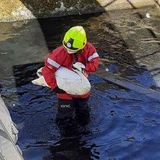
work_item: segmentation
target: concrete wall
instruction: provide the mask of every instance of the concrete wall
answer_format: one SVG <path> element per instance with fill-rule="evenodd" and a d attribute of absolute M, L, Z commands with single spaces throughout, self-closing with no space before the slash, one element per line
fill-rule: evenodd
<path fill-rule="evenodd" d="M 160 0 L 61 0 L 57 1 L 53 0 L 1 0 L 0 3 L 0 22 L 16 21 L 20 20 L 36 18 L 47 17 L 61 16 L 68 15 L 82 14 L 99 12 L 107 10 L 123 9 L 130 8 L 137 8 L 146 6 L 151 5 L 155 5 L 156 1 L 158 4 Z"/>

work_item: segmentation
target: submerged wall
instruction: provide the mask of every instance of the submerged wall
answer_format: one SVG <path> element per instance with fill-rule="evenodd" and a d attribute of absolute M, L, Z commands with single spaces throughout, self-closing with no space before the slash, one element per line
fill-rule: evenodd
<path fill-rule="evenodd" d="M 137 8 L 151 5 L 155 5 L 156 3 L 160 3 L 159 0 L 68 0 L 61 0 L 57 1 L 53 0 L 1 0 L 0 3 L 0 21 L 2 22 L 15 21 L 27 19 L 38 18 L 49 17 L 60 16 L 69 15 L 82 14 L 100 12 L 107 10 L 123 9 L 130 8 Z"/>

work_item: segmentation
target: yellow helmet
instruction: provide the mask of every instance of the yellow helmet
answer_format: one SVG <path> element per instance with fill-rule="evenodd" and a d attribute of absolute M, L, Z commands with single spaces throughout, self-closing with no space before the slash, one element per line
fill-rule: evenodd
<path fill-rule="evenodd" d="M 85 46 L 87 42 L 86 33 L 83 27 L 81 26 L 75 26 L 71 28 L 66 32 L 66 33 L 63 40 L 63 45 L 67 50 L 68 53 L 75 53 L 79 50 L 83 49 Z"/>

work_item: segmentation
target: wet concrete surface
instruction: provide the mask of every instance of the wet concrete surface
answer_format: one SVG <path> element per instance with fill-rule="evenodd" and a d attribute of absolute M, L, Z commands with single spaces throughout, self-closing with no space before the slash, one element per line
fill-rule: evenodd
<path fill-rule="evenodd" d="M 154 7 L 150 10 L 148 10 L 148 8 L 142 10 L 131 13 L 128 13 L 127 17 L 123 12 L 119 12 L 121 16 L 115 16 L 118 14 L 113 12 L 109 14 L 111 19 L 111 23 L 118 28 L 118 30 L 120 34 L 126 43 L 136 62 L 139 66 L 145 66 L 152 76 L 157 86 L 160 86 L 159 62 L 160 58 L 160 36 L 159 32 L 160 26 L 158 17 L 154 16 Z M 150 15 L 150 18 L 146 18 L 149 17 L 146 15 Z M 114 18 L 112 17 L 118 17 L 116 18 L 112 19 Z M 121 19 L 121 22 L 118 20 Z"/>
<path fill-rule="evenodd" d="M 32 21 L 18 22 L 6 24 L 0 24 L 3 29 L 1 32 L 0 51 L 0 64 L 1 68 L 0 75 L 1 93 L 19 130 L 19 144 L 23 152 L 25 160 L 79 160 L 81 159 L 86 160 L 93 159 L 100 160 L 127 159 L 156 160 L 160 158 L 159 129 L 160 118 L 159 120 L 160 103 L 159 102 L 130 90 L 123 88 L 111 83 L 107 83 L 102 79 L 94 74 L 90 78 L 92 85 L 92 95 L 89 102 L 91 118 L 90 123 L 85 127 L 79 127 L 79 136 L 65 137 L 59 133 L 59 129 L 54 122 L 57 110 L 56 108 L 57 100 L 53 92 L 49 89 L 31 84 L 30 81 L 36 77 L 35 72 L 41 65 L 46 54 L 59 45 L 66 30 L 73 25 L 83 25 L 88 33 L 88 38 L 97 48 L 99 54 L 104 65 L 108 66 L 109 70 L 113 73 L 118 75 L 138 82 L 147 87 L 153 87 L 158 89 L 157 83 L 150 71 L 150 66 L 153 67 L 159 64 L 159 27 L 160 23 L 159 18 L 155 16 L 150 19 L 145 18 L 146 10 L 138 11 L 145 17 L 142 19 L 137 19 L 137 14 L 135 17 L 135 11 L 126 11 L 120 14 L 113 12 L 98 15 L 94 15 L 70 17 Z M 143 22 L 150 25 L 156 37 L 154 37 L 146 31 L 146 27 L 138 25 Z M 140 39 L 139 36 L 145 38 L 145 45 L 135 41 Z M 144 58 L 137 60 L 138 56 L 144 57 L 150 53 L 149 60 L 144 61 Z M 156 75 L 159 75 L 159 70 L 156 66 Z M 153 37 L 156 42 L 152 45 Z M 132 36 L 133 32 L 138 35 Z M 147 12 L 153 10 L 149 9 Z"/>

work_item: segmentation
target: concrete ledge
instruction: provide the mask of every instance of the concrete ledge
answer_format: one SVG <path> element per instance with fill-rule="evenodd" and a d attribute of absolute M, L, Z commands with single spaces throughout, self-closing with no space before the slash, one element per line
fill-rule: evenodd
<path fill-rule="evenodd" d="M 89 1 L 81 0 L 76 0 L 78 1 L 72 0 L 69 1 L 65 0 L 60 1 L 50 0 L 1 0 L 0 3 L 0 21 L 3 22 L 16 21 L 28 19 L 39 18 L 54 17 L 70 15 L 78 15 L 90 13 L 100 12 L 104 11 L 103 7 L 95 0 L 87 0 Z"/>
<path fill-rule="evenodd" d="M 133 8 L 138 8 L 148 6 L 154 6 L 160 4 L 159 0 L 87 0 L 89 1 L 83 0 L 76 0 L 78 1 L 72 0 L 69 1 L 65 0 L 58 1 L 52 0 L 1 0 L 0 3 L 0 21 L 3 22 L 17 21 L 21 20 L 37 18 L 53 17 L 71 15 L 83 14 L 99 12 L 111 10 L 115 10 Z"/>

